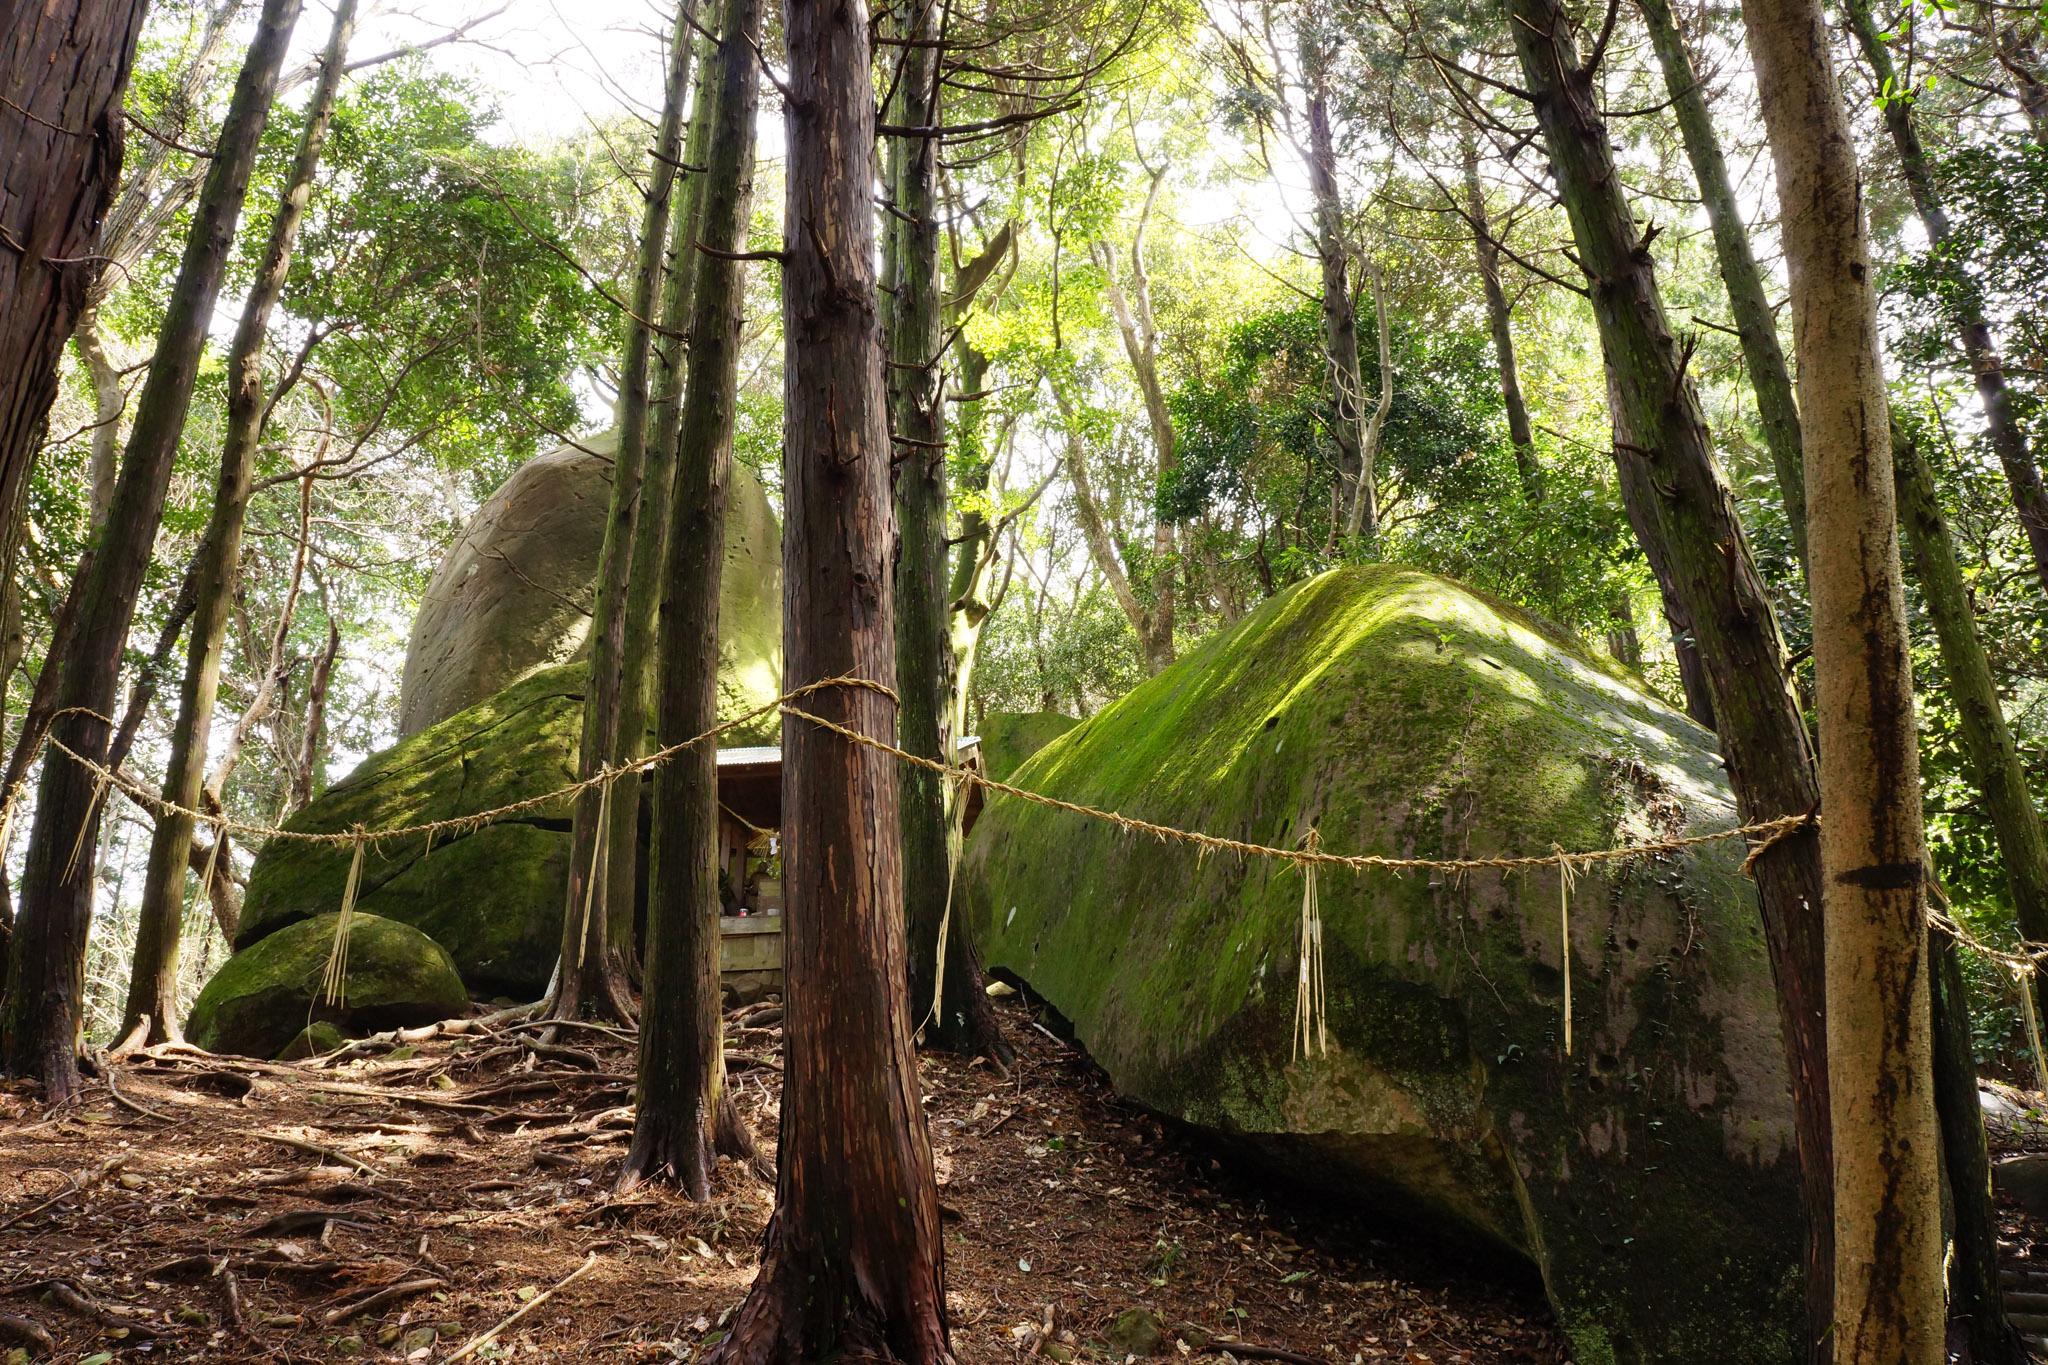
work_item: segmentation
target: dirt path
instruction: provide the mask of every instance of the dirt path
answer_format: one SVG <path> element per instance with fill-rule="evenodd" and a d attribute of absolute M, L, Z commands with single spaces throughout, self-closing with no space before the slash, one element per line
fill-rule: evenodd
<path fill-rule="evenodd" d="M 0 1090 L 0 1363 L 21 1347 L 31 1361 L 438 1361 L 529 1303 L 528 1313 L 471 1359 L 617 1362 L 691 1360 L 713 1339 L 750 1281 L 773 1190 L 728 1162 L 714 1203 L 699 1207 L 650 1189 L 616 1200 L 608 1190 L 629 1129 L 630 1046 L 602 1035 L 579 1035 L 545 1055 L 490 1037 L 449 1038 L 346 1064 L 247 1067 L 198 1057 L 135 1058 L 73 1110 L 46 1118 L 23 1089 Z M 949 1295 L 962 1363 L 1121 1359 L 1148 1346 L 1164 1357 L 1221 1358 L 1212 1342 L 1237 1340 L 1334 1363 L 1562 1361 L 1541 1297 L 1374 1240 L 1355 1224 L 1254 1183 L 1110 1096 L 1084 1060 L 1011 1007 L 1004 1019 L 1021 1057 L 1012 1077 L 936 1057 L 922 1067 L 946 1217 Z M 758 1133 L 775 1130 L 778 1028 L 736 1031 L 734 1087 Z"/>

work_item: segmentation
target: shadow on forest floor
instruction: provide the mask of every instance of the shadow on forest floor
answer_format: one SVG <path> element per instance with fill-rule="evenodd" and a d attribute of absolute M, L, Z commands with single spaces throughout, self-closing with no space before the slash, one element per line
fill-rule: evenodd
<path fill-rule="evenodd" d="M 542 1055 L 499 1035 L 444 1038 L 334 1065 L 251 1063 L 187 1052 L 135 1057 L 67 1112 L 41 1116 L 25 1088 L 0 1089 L 0 1355 L 23 1343 L 34 1360 L 343 1361 L 438 1360 L 595 1261 L 473 1359 L 641 1362 L 693 1359 L 716 1335 L 750 1282 L 773 1191 L 730 1162 L 721 1167 L 716 1200 L 701 1207 L 651 1188 L 615 1200 L 609 1190 L 630 1129 L 631 1046 L 622 1038 L 583 1034 Z M 1207 1342 L 1234 1339 L 1330 1362 L 1556 1362 L 1563 1357 L 1539 1294 L 1444 1254 L 1392 1246 L 1351 1220 L 1271 1190 L 1113 1098 L 1086 1059 L 1036 1027 L 1021 1003 L 1003 1009 L 1020 1061 L 1010 1078 L 942 1057 L 922 1064 L 941 1188 L 955 1349 L 963 1363 L 1124 1359 L 1111 1331 L 1161 1328 L 1161 1355 L 1217 1358 Z M 781 1030 L 759 1009 L 728 1022 L 734 1087 L 745 1115 L 773 1143 Z"/>

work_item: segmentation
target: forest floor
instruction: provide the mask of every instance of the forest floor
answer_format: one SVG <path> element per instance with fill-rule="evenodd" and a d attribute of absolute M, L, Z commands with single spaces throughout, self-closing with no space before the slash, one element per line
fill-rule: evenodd
<path fill-rule="evenodd" d="M 624 1039 L 584 1031 L 541 1053 L 501 1035 L 448 1037 L 342 1062 L 254 1063 L 162 1050 L 130 1058 L 69 1110 L 46 1116 L 26 1087 L 0 1088 L 0 1359 L 44 1362 L 441 1360 L 523 1308 L 532 1307 L 469 1360 L 621 1362 L 689 1360 L 715 1339 L 750 1283 L 774 1191 L 746 1168 L 722 1162 L 715 1201 L 700 1206 L 653 1187 L 615 1198 L 610 1189 L 629 1134 L 632 1049 Z M 1564 1358 L 1539 1292 L 1448 1256 L 1390 1244 L 1330 1210 L 1235 1173 L 1215 1155 L 1115 1099 L 1090 1064 L 1010 1001 L 1002 1016 L 1019 1058 L 1010 1076 L 938 1056 L 921 1065 L 944 1209 L 952 1337 L 962 1363 L 1122 1360 L 1131 1352 L 1195 1359 L 1232 1355 L 1307 1362 L 1556 1362 Z M 780 1027 L 728 1026 L 740 1108 L 773 1150 Z"/>

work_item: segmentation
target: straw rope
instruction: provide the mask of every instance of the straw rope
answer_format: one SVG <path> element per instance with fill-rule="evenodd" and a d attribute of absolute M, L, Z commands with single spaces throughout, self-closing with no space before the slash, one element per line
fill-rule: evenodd
<path fill-rule="evenodd" d="M 1759 820 L 1720 830 L 1581 851 L 1554 848 L 1547 854 L 1474 858 L 1428 858 L 1328 852 L 1316 840 L 1292 849 L 1185 829 L 1043 794 L 991 778 L 979 770 L 915 754 L 792 704 L 814 694 L 840 688 L 870 691 L 899 704 L 895 690 L 872 679 L 844 674 L 808 683 L 692 737 L 546 792 L 484 811 L 383 829 L 316 832 L 235 821 L 217 812 L 199 811 L 168 800 L 127 775 L 81 755 L 47 732 L 41 747 L 61 753 L 99 780 L 94 805 L 109 787 L 158 816 L 181 814 L 247 841 L 273 839 L 356 850 L 406 838 L 468 834 L 508 817 L 543 808 L 658 767 L 679 754 L 773 714 L 794 717 L 862 746 L 960 783 L 1115 826 L 1127 832 L 1195 846 L 1199 853 L 1224 852 L 1302 867 L 1334 867 L 1352 871 L 1445 872 L 1456 875 L 1479 871 L 1522 872 L 1551 867 L 1573 878 L 1598 865 L 1688 850 L 1739 838 L 1750 842 L 1743 870 L 1751 874 L 1758 860 L 1780 843 L 1820 824 L 1817 810 Z M 1959 944 L 2030 978 L 2048 958 L 2048 944 L 2021 941 L 2014 949 L 2000 949 L 1978 939 L 1931 898 L 1927 911 L 1930 924 Z M 25 778 L 0 800 L 0 832 L 7 828 Z M 1570 885 L 1565 884 L 1563 908 L 1568 931 Z"/>

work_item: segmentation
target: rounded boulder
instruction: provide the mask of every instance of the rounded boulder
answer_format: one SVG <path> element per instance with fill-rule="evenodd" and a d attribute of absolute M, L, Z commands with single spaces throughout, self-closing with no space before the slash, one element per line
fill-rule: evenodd
<path fill-rule="evenodd" d="M 353 913 L 347 931 L 345 984 L 337 1003 L 322 999 L 322 980 L 336 948 L 337 911 L 285 927 L 229 958 L 202 989 L 185 1028 L 189 1041 L 209 1051 L 265 1058 L 276 1056 L 311 1026 L 325 1022 L 348 1034 L 414 1026 L 463 1015 L 470 998 L 450 957 L 431 937 L 402 924 L 370 914 Z"/>

